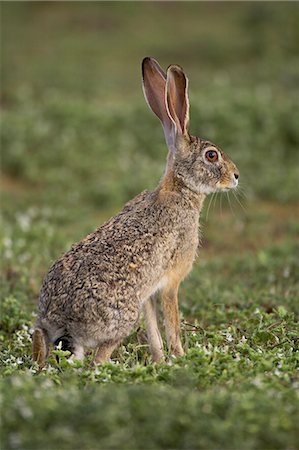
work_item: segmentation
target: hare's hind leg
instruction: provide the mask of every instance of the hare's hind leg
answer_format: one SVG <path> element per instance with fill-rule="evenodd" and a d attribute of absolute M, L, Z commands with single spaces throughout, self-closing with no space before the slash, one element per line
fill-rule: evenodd
<path fill-rule="evenodd" d="M 158 326 L 157 320 L 156 301 L 156 297 L 150 297 L 150 299 L 144 304 L 143 309 L 145 318 L 147 335 L 149 344 L 150 351 L 154 362 L 158 362 L 164 359 L 163 348 L 163 342 Z"/>
<path fill-rule="evenodd" d="M 33 334 L 32 345 L 32 352 L 33 360 L 37 362 L 39 369 L 41 369 L 45 366 L 45 362 L 48 355 L 49 349 L 49 339 L 47 334 L 46 331 L 39 327 L 36 327 Z"/>
<path fill-rule="evenodd" d="M 121 341 L 110 341 L 103 343 L 97 350 L 93 362 L 95 365 L 105 363 L 103 362 L 108 362 L 113 351 L 117 346 L 120 342 Z"/>
<path fill-rule="evenodd" d="M 178 291 L 179 283 L 168 285 L 162 290 L 161 295 L 164 317 L 164 321 L 166 333 L 168 348 L 170 354 L 176 356 L 180 356 L 184 355 L 184 351 L 182 347 L 180 336 L 180 321 L 178 305 Z"/>

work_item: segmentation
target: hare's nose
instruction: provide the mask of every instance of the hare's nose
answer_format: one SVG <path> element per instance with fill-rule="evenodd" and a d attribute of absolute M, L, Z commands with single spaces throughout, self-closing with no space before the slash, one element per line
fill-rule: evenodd
<path fill-rule="evenodd" d="M 234 176 L 236 180 L 239 178 L 239 174 L 238 173 L 234 173 Z"/>

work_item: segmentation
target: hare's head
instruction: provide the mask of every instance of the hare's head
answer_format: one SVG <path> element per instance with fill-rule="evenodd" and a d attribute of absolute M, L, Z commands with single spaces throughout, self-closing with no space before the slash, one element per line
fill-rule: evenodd
<path fill-rule="evenodd" d="M 239 172 L 235 165 L 217 145 L 189 134 L 189 113 L 188 80 L 181 67 L 174 65 L 169 66 L 166 75 L 155 59 L 147 57 L 142 63 L 143 88 L 145 97 L 151 109 L 158 117 L 162 123 L 167 144 L 169 151 L 167 169 L 176 178 L 188 188 L 197 193 L 207 194 L 218 191 L 224 191 L 237 187 L 238 183 Z"/>

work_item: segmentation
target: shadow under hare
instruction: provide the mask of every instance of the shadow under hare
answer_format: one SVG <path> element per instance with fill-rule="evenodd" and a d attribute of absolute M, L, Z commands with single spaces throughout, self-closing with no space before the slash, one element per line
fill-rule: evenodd
<path fill-rule="evenodd" d="M 188 131 L 189 117 L 188 80 L 182 68 L 176 65 L 170 65 L 165 73 L 154 58 L 146 57 L 142 63 L 143 91 L 149 106 L 162 122 L 168 150 L 166 170 L 155 190 L 143 192 L 125 205 L 121 212 L 76 244 L 53 264 L 43 282 L 40 294 L 38 317 L 33 337 L 33 358 L 42 369 L 48 354 L 50 344 L 57 345 L 61 340 L 63 349 L 71 351 L 76 359 L 83 359 L 85 349 L 96 348 L 94 363 L 101 363 L 107 361 L 115 347 L 132 332 L 139 319 L 140 313 L 144 311 L 148 340 L 153 361 L 163 360 L 163 342 L 158 328 L 156 312 L 156 294 L 160 290 L 169 353 L 173 355 L 184 355 L 180 337 L 180 323 L 178 305 L 178 287 L 191 269 L 199 246 L 198 227 L 199 217 L 205 198 L 209 193 L 237 188 L 239 174 L 235 165 L 220 148 L 208 141 L 190 135 Z"/>

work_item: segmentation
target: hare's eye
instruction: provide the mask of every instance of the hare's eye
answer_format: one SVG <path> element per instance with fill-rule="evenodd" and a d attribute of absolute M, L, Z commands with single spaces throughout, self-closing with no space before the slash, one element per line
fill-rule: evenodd
<path fill-rule="evenodd" d="M 208 150 L 205 154 L 206 157 L 209 162 L 214 162 L 218 160 L 218 155 L 217 151 L 212 150 Z"/>

